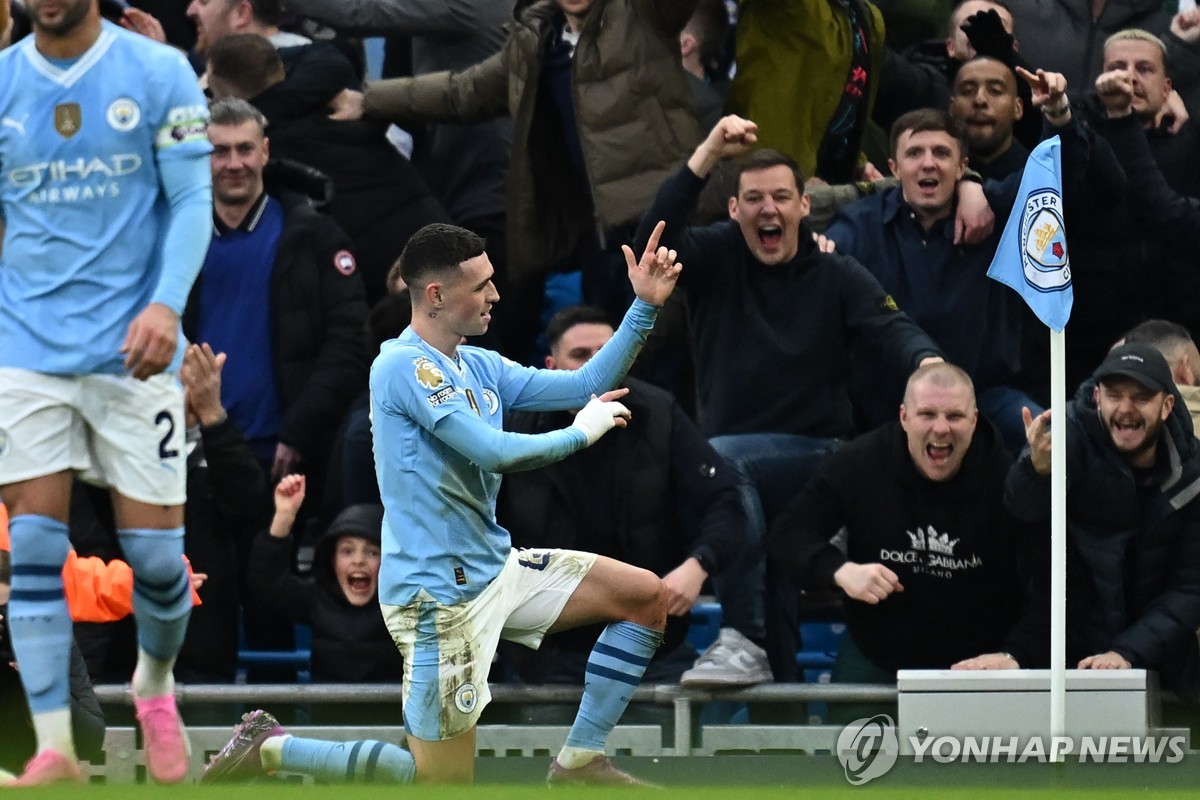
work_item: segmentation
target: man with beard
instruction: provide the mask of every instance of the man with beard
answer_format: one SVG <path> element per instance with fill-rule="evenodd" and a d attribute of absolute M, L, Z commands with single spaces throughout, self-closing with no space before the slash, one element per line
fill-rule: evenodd
<path fill-rule="evenodd" d="M 1154 164 L 1172 193 L 1200 198 L 1200 126 L 1189 120 L 1175 131 L 1168 101 L 1175 95 L 1171 74 L 1188 77 L 1178 64 L 1166 59 L 1167 44 L 1160 38 L 1140 29 L 1118 31 L 1104 43 L 1104 74 L 1097 79 L 1096 94 L 1089 97 L 1085 109 L 1090 123 L 1116 147 L 1131 186 L 1123 201 L 1090 218 L 1089 226 L 1078 229 L 1083 247 L 1073 254 L 1078 263 L 1099 266 L 1110 276 L 1108 299 L 1107 319 L 1118 324 L 1123 315 L 1130 326 L 1144 318 L 1165 318 L 1185 325 L 1194 337 L 1200 335 L 1200 274 L 1196 272 L 1193 242 L 1179 239 L 1183 229 L 1139 197 L 1146 190 L 1148 167 L 1127 162 L 1118 140 L 1132 136 L 1145 142 Z M 1110 88 L 1118 79 L 1127 91 L 1114 93 Z"/>
<path fill-rule="evenodd" d="M 974 28 L 973 33 L 981 31 L 998 44 L 1003 44 L 1003 36 L 1008 35 L 1008 46 L 1011 50 L 1015 44 L 1012 16 L 1004 6 L 992 0 L 965 0 L 954 7 L 946 24 L 947 35 L 943 38 L 921 41 L 900 52 L 889 48 L 885 55 L 885 67 L 881 80 L 881 93 L 873 113 L 874 120 L 886 130 L 904 113 L 922 107 L 943 107 L 948 99 L 957 70 L 967 61 L 980 55 L 964 28 L 970 19 Z M 986 50 L 986 54 L 994 57 L 1000 54 Z"/>
<path fill-rule="evenodd" d="M 1180 402 L 1166 359 L 1153 347 L 1141 342 L 1115 347 L 1078 394 L 1061 421 L 1067 432 L 1067 530 L 1069 545 L 1082 561 L 1087 575 L 1085 586 L 1069 585 L 1072 596 L 1085 600 L 1089 608 L 1083 632 L 1090 655 L 1077 662 L 1080 669 L 1156 669 L 1167 687 L 1183 695 L 1195 696 L 1199 682 L 1196 630 L 1200 625 L 1200 505 L 1193 501 L 1200 489 L 1200 451 L 1187 413 L 1173 413 Z M 1012 515 L 1031 522 L 1047 519 L 1050 512 L 1051 435 L 1049 410 L 1035 417 L 1025 410 L 1029 448 L 1008 474 L 1005 501 Z"/>
<path fill-rule="evenodd" d="M 985 180 L 992 179 L 1001 180 L 1011 174 L 1023 170 L 1029 151 L 1014 135 L 1014 124 L 1024 118 L 1024 104 L 1019 95 L 1016 75 L 1010 67 L 995 58 L 979 56 L 962 65 L 955 76 L 948 112 L 964 124 L 969 164 Z"/>

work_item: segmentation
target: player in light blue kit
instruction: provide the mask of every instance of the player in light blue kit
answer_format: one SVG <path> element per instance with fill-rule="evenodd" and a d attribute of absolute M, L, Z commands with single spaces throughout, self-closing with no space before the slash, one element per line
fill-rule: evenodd
<path fill-rule="evenodd" d="M 140 646 L 133 687 L 150 776 L 161 782 L 180 782 L 187 772 L 186 736 L 173 697 L 172 667 L 187 626 L 191 602 L 182 556 L 185 477 L 182 392 L 174 374 L 181 360 L 179 316 L 205 253 L 211 229 L 211 196 L 205 102 L 191 70 L 179 52 L 102 21 L 95 0 L 26 0 L 34 34 L 0 54 L 0 195 L 6 227 L 0 262 L 0 493 L 12 513 L 12 590 L 8 621 L 38 740 L 38 751 L 16 783 L 22 785 L 83 781 L 72 743 L 68 699 L 68 668 L 72 629 L 59 575 L 69 547 L 66 526 L 73 473 L 111 489 L 119 540 L 135 575 L 134 606 Z"/>
<path fill-rule="evenodd" d="M 664 225 L 658 225 L 639 263 L 625 246 L 629 276 L 637 298 L 611 341 L 579 371 L 547 371 L 520 366 L 486 349 L 460 345 L 464 337 L 485 333 L 498 295 L 482 238 L 451 225 L 429 225 L 412 236 L 401 257 L 401 272 L 413 299 L 413 324 L 399 337 L 385 344 L 371 371 L 371 407 L 377 470 L 385 511 L 380 600 L 386 622 L 404 658 L 404 713 L 411 754 L 381 742 L 336 743 L 290 737 L 262 710 L 248 714 L 225 749 L 210 764 L 204 780 L 240 779 L 264 770 L 306 772 L 327 780 L 467 782 L 473 779 L 477 721 L 490 696 L 486 677 L 500 638 L 537 647 L 546 633 L 601 621 L 609 622 L 590 656 L 581 708 L 565 745 L 550 767 L 548 783 L 641 784 L 611 764 L 604 745 L 661 639 L 666 617 L 665 588 L 655 574 L 602 556 L 567 550 L 513 550 L 508 532 L 495 522 L 495 503 L 502 473 L 542 467 L 590 445 L 615 426 L 624 426 L 629 411 L 617 400 L 629 390 L 605 391 L 622 380 L 644 342 L 681 269 L 672 251 L 656 246 Z M 505 410 L 580 409 L 571 427 L 539 435 L 506 433 L 501 425 Z"/>

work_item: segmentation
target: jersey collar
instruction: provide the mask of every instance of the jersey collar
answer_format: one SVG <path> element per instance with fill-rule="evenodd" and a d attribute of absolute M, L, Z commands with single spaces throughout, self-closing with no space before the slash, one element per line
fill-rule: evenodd
<path fill-rule="evenodd" d="M 64 87 L 71 87 L 87 73 L 103 56 L 116 40 L 117 36 L 107 23 L 103 23 L 98 39 L 81 56 L 65 69 L 58 66 L 39 53 L 36 48 L 33 35 L 28 36 L 23 51 L 31 66 L 48 79 Z"/>

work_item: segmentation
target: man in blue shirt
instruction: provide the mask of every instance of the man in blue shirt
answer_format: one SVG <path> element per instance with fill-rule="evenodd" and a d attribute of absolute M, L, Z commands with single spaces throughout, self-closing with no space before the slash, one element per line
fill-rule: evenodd
<path fill-rule="evenodd" d="M 986 275 L 998 243 L 1001 225 L 988 239 L 977 245 L 958 246 L 953 242 L 957 185 L 964 179 L 967 161 L 965 125 L 947 111 L 922 109 L 902 115 L 892 128 L 890 164 L 901 184 L 845 207 L 826 232 L 840 250 L 860 262 L 914 319 L 975 382 L 980 412 L 999 428 L 1009 448 L 1019 452 L 1024 438 L 1020 407 L 1040 408 L 1014 385 L 1020 362 L 1022 304 L 1018 296 Z M 894 415 L 896 396 L 905 376 L 875 355 L 856 367 L 855 395 L 866 428 L 875 428 Z M 1007 213 L 1018 178 L 1009 184 L 988 184 L 1001 214 Z"/>
<path fill-rule="evenodd" d="M 225 98 L 212 102 L 208 136 L 212 144 L 213 236 L 182 321 L 189 340 L 209 343 L 215 351 L 229 355 L 221 399 L 275 481 L 293 472 L 307 473 L 310 483 L 323 481 L 334 435 L 348 407 L 364 388 L 368 362 L 361 338 L 367 310 L 355 253 L 345 232 L 315 205 L 311 197 L 293 189 L 299 171 L 286 164 L 275 164 L 273 179 L 265 178 L 270 150 L 264 115 L 244 100 Z"/>
<path fill-rule="evenodd" d="M 33 0 L 27 3 L 34 34 L 0 54 L 0 193 L 6 232 L 0 266 L 0 492 L 12 513 L 13 579 L 8 621 L 38 740 L 38 750 L 17 785 L 83 781 L 70 732 L 68 668 L 71 630 L 60 574 L 69 546 L 66 525 L 73 472 L 110 489 L 121 546 L 135 573 L 134 609 L 139 631 L 139 656 L 132 683 L 151 777 L 161 782 L 180 782 L 187 771 L 186 741 L 173 696 L 172 667 L 185 633 L 191 602 L 182 555 L 185 463 L 182 391 L 174 374 L 180 365 L 179 316 L 208 241 L 211 189 L 207 170 L 206 105 L 188 65 L 179 52 L 101 21 L 96 0 Z"/>
<path fill-rule="evenodd" d="M 595 622 L 609 622 L 591 655 L 579 715 L 547 778 L 550 783 L 638 784 L 604 757 L 604 745 L 661 639 L 666 619 L 666 590 L 657 575 L 612 559 L 572 550 L 513 550 L 509 533 L 494 521 L 500 474 L 546 465 L 587 447 L 630 415 L 618 401 L 627 390 L 604 391 L 624 378 L 680 274 L 674 252 L 658 246 L 661 222 L 638 263 L 628 247 L 623 248 L 636 300 L 612 339 L 579 371 L 541 370 L 520 366 L 491 351 L 460 344 L 464 337 L 485 333 L 498 295 L 493 282 L 494 271 L 480 237 L 455 226 L 435 224 L 416 232 L 405 247 L 401 270 L 413 298 L 413 322 L 398 338 L 384 344 L 371 370 L 371 405 L 377 472 L 385 511 L 379 595 L 386 622 L 405 659 L 404 712 L 411 757 L 396 748 L 369 746 L 394 781 L 467 782 L 473 778 L 476 722 L 490 698 L 486 677 L 500 637 L 536 648 L 545 634 Z M 206 781 L 234 777 L 260 769 L 310 772 L 325 780 L 353 777 L 362 747 L 287 737 L 263 711 L 250 715 L 206 771 Z M 508 433 L 502 427 L 504 409 L 535 411 L 581 408 L 570 427 L 535 435 Z"/>

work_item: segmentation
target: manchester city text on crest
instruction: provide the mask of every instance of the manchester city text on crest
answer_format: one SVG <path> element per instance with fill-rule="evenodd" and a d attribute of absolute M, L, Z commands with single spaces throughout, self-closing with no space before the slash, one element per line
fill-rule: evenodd
<path fill-rule="evenodd" d="M 1060 291 L 1071 285 L 1071 273 L 1062 214 L 1062 205 L 1060 193 L 1051 187 L 1032 192 L 1027 198 L 1022 213 L 1020 233 L 1020 251 L 1025 280 L 1033 288 L 1042 292 Z"/>

